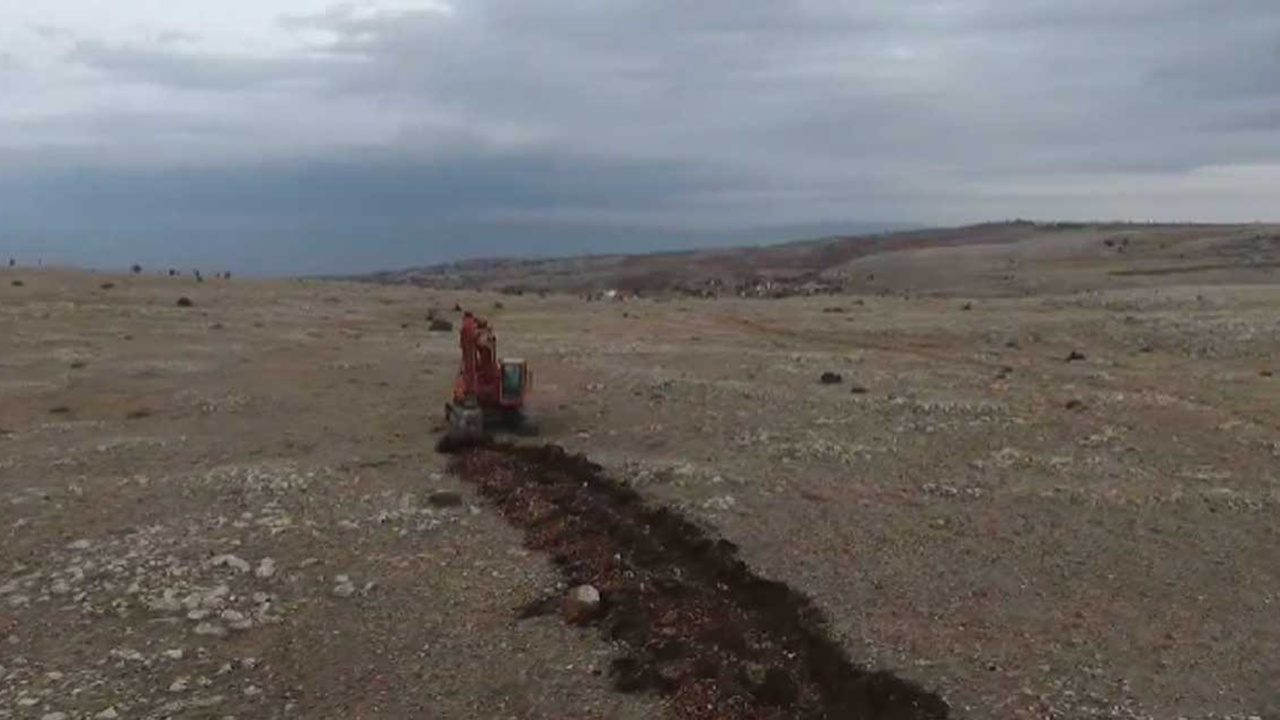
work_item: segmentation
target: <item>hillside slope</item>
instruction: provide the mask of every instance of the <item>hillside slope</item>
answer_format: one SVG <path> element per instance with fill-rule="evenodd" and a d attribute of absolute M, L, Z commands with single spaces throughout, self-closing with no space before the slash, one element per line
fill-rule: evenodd
<path fill-rule="evenodd" d="M 1194 273 L 1198 283 L 1249 283 L 1274 281 L 1280 262 L 1280 227 L 1261 225 L 1168 225 L 1037 223 L 1019 221 L 865 236 L 840 236 L 768 246 L 630 255 L 617 254 L 535 259 L 482 259 L 378 273 L 356 279 L 387 284 L 411 284 L 430 287 L 516 291 L 681 293 L 707 295 L 779 296 L 833 292 L 872 294 L 971 292 L 986 295 L 1019 295 L 1034 291 L 1073 290 L 1165 284 L 1183 274 Z"/>

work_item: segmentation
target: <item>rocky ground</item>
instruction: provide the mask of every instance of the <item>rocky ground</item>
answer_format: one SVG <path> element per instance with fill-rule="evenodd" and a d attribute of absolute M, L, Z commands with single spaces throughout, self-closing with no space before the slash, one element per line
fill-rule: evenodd
<path fill-rule="evenodd" d="M 518 619 L 519 608 L 567 588 L 553 566 L 432 451 L 433 434 L 456 367 L 454 335 L 428 331 L 427 311 L 449 319 L 456 304 L 490 315 L 505 353 L 527 357 L 536 372 L 534 410 L 544 437 L 602 463 L 607 474 L 735 543 L 754 571 L 804 592 L 829 618 L 829 633 L 859 665 L 889 669 L 944 696 L 960 718 L 1280 718 L 1280 572 L 1276 560 L 1280 456 L 1280 286 L 1164 286 L 1008 299 L 883 297 L 604 303 L 316 282 L 195 280 L 12 268 L 0 277 L 0 718 L 329 717 L 641 718 L 662 715 L 670 701 L 657 693 L 616 693 L 608 675 L 617 650 L 590 628 L 567 627 L 557 616 Z"/>

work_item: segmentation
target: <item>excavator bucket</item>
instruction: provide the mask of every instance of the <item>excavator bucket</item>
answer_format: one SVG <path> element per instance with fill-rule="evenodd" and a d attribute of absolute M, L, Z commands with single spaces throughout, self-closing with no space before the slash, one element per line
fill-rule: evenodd
<path fill-rule="evenodd" d="M 437 451 L 447 453 L 486 444 L 492 440 L 484 428 L 484 410 L 477 405 L 468 406 L 445 403 L 445 413 L 448 426 L 444 434 L 437 443 Z"/>

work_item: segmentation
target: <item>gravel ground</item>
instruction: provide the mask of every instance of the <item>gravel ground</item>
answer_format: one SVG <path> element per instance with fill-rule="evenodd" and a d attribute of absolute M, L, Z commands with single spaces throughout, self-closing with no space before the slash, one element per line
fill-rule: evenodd
<path fill-rule="evenodd" d="M 1002 300 L 865 298 L 586 304 L 575 299 L 492 296 L 316 282 L 195 281 L 16 268 L 0 277 L 0 718 L 327 717 L 645 718 L 666 711 L 658 694 L 617 694 L 606 676 L 615 651 L 592 630 L 566 627 L 555 617 L 517 620 L 517 609 L 560 588 L 557 573 L 492 508 L 447 473 L 430 445 L 456 366 L 454 336 L 427 332 L 427 310 L 449 313 L 455 302 L 490 315 L 506 353 L 528 357 L 536 375 L 534 410 L 545 440 L 585 453 L 655 502 L 670 504 L 736 544 L 753 569 L 812 596 L 850 657 L 863 666 L 889 669 L 946 697 L 956 718 L 1280 718 L 1280 572 L 1276 568 L 1280 454 L 1280 290 L 1273 286 L 1164 287 Z M 820 384 L 822 372 L 840 373 L 842 383 Z"/>

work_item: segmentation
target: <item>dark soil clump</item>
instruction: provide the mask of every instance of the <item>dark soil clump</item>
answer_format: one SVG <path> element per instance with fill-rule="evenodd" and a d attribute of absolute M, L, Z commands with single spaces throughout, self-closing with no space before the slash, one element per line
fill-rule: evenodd
<path fill-rule="evenodd" d="M 570 587 L 588 583 L 601 591 L 602 610 L 596 623 L 604 636 L 626 650 L 611 666 L 615 687 L 625 692 L 656 691 L 668 696 L 673 716 L 682 720 L 749 718 L 753 720 L 829 719 L 834 720 L 941 720 L 949 717 L 949 706 L 938 696 L 887 672 L 875 672 L 854 665 L 828 633 L 826 619 L 812 601 L 785 584 L 758 577 L 739 559 L 733 543 L 712 537 L 671 509 L 647 505 L 636 491 L 605 476 L 598 465 L 556 447 L 489 446 L 470 448 L 454 456 L 450 469 L 471 484 L 510 521 L 526 531 L 526 545 L 549 555 Z M 552 606 L 547 599 L 523 608 L 524 615 L 540 614 Z"/>

